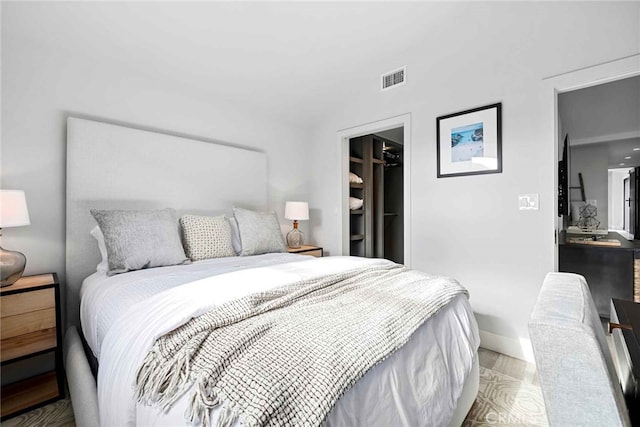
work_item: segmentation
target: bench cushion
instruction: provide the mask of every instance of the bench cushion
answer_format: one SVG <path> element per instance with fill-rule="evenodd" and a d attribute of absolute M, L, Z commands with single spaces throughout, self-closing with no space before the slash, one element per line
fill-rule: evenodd
<path fill-rule="evenodd" d="M 603 328 L 585 279 L 581 275 L 566 273 L 549 273 L 545 279 L 530 319 L 529 331 L 550 426 L 626 426 L 630 424 L 624 400 L 614 369 L 611 355 L 605 339 Z"/>

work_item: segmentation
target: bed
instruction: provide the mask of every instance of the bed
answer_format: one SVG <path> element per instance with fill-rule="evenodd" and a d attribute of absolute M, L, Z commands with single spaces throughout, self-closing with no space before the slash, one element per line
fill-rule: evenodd
<path fill-rule="evenodd" d="M 203 296 L 214 282 L 219 290 L 226 283 L 260 283 L 275 287 L 286 281 L 369 263 L 373 266 L 384 261 L 339 257 L 316 259 L 308 256 L 280 253 L 199 261 L 191 264 L 142 270 L 109 277 L 95 269 L 101 257 L 89 233 L 95 224 L 89 213 L 89 209 L 152 209 L 171 207 L 179 211 L 210 215 L 228 212 L 233 204 L 264 210 L 267 198 L 267 164 L 265 154 L 237 147 L 69 117 L 67 156 L 67 331 L 65 339 L 65 365 L 77 425 L 184 425 L 187 392 L 166 411 L 136 402 L 134 386 L 137 369 L 158 336 L 188 321 L 192 316 L 220 303 L 258 290 L 250 287 L 227 293 L 214 292 L 206 304 Z M 478 330 L 467 296 L 459 295 L 416 330 L 406 344 L 371 369 L 339 399 L 325 420 L 325 426 L 356 425 L 460 425 L 473 402 L 478 388 Z M 97 383 L 89 362 L 94 358 L 98 361 Z M 272 277 L 268 284 L 247 277 Z M 214 426 L 220 411 L 212 410 Z M 222 163 L 211 159 L 226 159 Z"/>

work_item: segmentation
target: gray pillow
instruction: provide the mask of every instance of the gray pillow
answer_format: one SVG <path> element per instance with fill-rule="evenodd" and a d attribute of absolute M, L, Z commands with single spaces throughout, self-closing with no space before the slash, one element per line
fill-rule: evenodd
<path fill-rule="evenodd" d="M 180 238 L 178 223 L 173 208 L 153 211 L 115 210 L 91 210 L 91 213 L 97 222 L 104 236 L 108 256 L 109 276 L 120 273 L 147 268 L 183 264 L 191 262 L 186 256 Z"/>
<path fill-rule="evenodd" d="M 237 255 L 240 255 L 242 251 L 242 247 L 240 237 L 237 221 L 235 217 L 229 218 L 229 222 L 231 229 L 232 239 L 232 243 L 234 250 Z"/>
<path fill-rule="evenodd" d="M 236 256 L 232 242 L 232 230 L 226 216 L 222 215 L 213 217 L 209 216 L 185 215 L 180 218 L 180 223 L 182 227 L 182 231 L 184 246 L 187 256 L 193 261 L 225 257 Z"/>
<path fill-rule="evenodd" d="M 240 255 L 245 256 L 276 252 L 286 252 L 287 248 L 275 212 L 259 212 L 238 208 L 234 208 L 234 215 L 237 221 L 242 249 Z"/>

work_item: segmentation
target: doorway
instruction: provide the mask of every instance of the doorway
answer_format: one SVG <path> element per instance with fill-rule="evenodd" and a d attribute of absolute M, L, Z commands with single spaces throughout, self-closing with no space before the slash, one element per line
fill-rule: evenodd
<path fill-rule="evenodd" d="M 545 104 L 545 115 L 546 139 L 551 143 L 544 148 L 548 150 L 548 162 L 546 166 L 551 170 L 556 169 L 562 154 L 563 131 L 558 115 L 558 95 L 565 92 L 635 76 L 640 75 L 640 53 L 627 57 L 573 71 L 543 78 L 541 91 Z M 545 219 L 550 231 L 548 242 L 551 248 L 549 261 L 554 271 L 558 271 L 559 239 L 559 233 L 563 228 L 563 217 L 556 215 L 559 206 L 558 199 L 558 191 L 559 180 L 557 174 L 549 174 L 549 187 L 553 188 L 549 202 L 554 208 Z"/>
<path fill-rule="evenodd" d="M 627 233 L 631 233 L 630 226 L 630 201 L 631 203 L 630 194 L 630 178 L 627 176 L 623 181 L 623 197 L 624 201 L 623 210 L 623 230 Z"/>
<path fill-rule="evenodd" d="M 640 75 L 562 93 L 558 95 L 558 115 L 563 134 L 568 136 L 569 189 L 582 188 L 582 197 L 576 192 L 568 191 L 568 197 L 571 210 L 569 225 L 581 225 L 579 214 L 587 204 L 595 215 L 591 220 L 602 233 L 611 232 L 619 234 L 623 229 L 624 199 L 633 200 L 638 205 L 632 194 L 634 182 L 630 182 L 630 193 L 623 198 L 623 180 L 634 167 L 640 166 L 640 93 Z M 633 215 L 627 223 L 633 226 Z"/>
<path fill-rule="evenodd" d="M 563 163 L 568 163 L 569 177 L 568 190 L 580 187 L 582 196 L 577 198 L 569 191 L 562 201 L 567 200 L 572 212 L 558 239 L 558 258 L 557 271 L 581 274 L 585 278 L 600 317 L 608 318 L 610 313 L 610 302 L 612 298 L 632 300 L 639 295 L 640 283 L 636 279 L 635 243 L 629 241 L 637 237 L 637 220 L 635 212 L 639 206 L 636 194 L 637 181 L 636 172 L 640 163 L 640 124 L 637 119 L 640 115 L 640 69 L 629 74 L 567 90 L 557 96 L 558 137 L 569 141 L 567 150 L 563 150 Z M 628 235 L 621 230 L 626 227 L 633 231 Z M 626 196 L 624 196 L 625 180 L 628 175 Z M 566 220 L 567 211 L 558 213 Z M 626 212 L 626 224 L 622 224 Z M 624 207 L 625 199 L 629 207 Z"/>
<path fill-rule="evenodd" d="M 404 129 L 400 127 L 349 139 L 349 232 L 350 238 L 349 255 L 355 256 L 385 258 L 400 264 L 404 263 L 404 232 L 403 155 Z"/>
<path fill-rule="evenodd" d="M 361 233 L 352 233 L 351 214 L 349 207 L 351 192 L 349 177 L 351 164 L 350 139 L 372 135 L 387 142 L 386 154 L 380 154 L 390 160 L 396 148 L 392 148 L 393 144 L 401 145 L 402 149 L 401 160 L 402 167 L 387 167 L 388 171 L 382 173 L 388 177 L 388 183 L 397 183 L 392 185 L 395 192 L 386 196 L 387 203 L 401 203 L 401 208 L 390 212 L 391 206 L 384 207 L 384 196 L 381 211 L 383 215 L 382 232 L 378 234 L 382 240 L 381 250 L 368 256 L 381 257 L 387 257 L 410 267 L 412 262 L 411 255 L 411 143 L 411 114 L 399 116 L 343 130 L 337 133 L 337 139 L 341 174 L 339 179 L 338 204 L 340 210 L 338 226 L 340 249 L 341 255 L 351 255 L 352 235 Z M 395 214 L 393 220 L 384 218 L 385 209 L 390 209 L 386 213 Z M 384 221 L 389 221 L 387 232 L 391 235 L 385 239 L 385 232 Z M 387 241 L 386 255 L 384 241 Z M 402 134 L 402 141 L 397 137 Z M 362 197 L 363 205 L 366 198 Z M 396 181 L 402 181 L 400 185 Z"/>

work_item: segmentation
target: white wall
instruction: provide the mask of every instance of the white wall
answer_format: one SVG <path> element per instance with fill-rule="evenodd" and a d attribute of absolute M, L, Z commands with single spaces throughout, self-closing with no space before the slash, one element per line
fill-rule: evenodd
<path fill-rule="evenodd" d="M 285 199 L 306 200 L 308 195 L 307 151 L 305 145 L 307 131 L 279 123 L 205 96 L 192 87 L 137 71 L 120 62 L 97 62 L 75 55 L 61 46 L 56 49 L 45 49 L 26 40 L 9 37 L 3 30 L 2 45 L 2 188 L 24 189 L 26 193 L 31 220 L 31 226 L 3 230 L 2 246 L 22 251 L 27 257 L 27 274 L 55 271 L 64 277 L 65 241 L 65 164 L 66 117 L 70 115 L 100 120 L 259 149 L 267 153 L 270 208 L 277 211 L 282 221 Z M 211 159 L 211 168 L 226 159 Z M 2 26 L 12 25 L 5 20 Z"/>
<path fill-rule="evenodd" d="M 399 52 L 392 62 L 381 63 L 354 85 L 351 96 L 336 103 L 336 113 L 315 128 L 313 156 L 316 160 L 310 191 L 312 204 L 323 207 L 312 232 L 328 251 L 339 253 L 341 245 L 335 221 L 339 216 L 338 156 L 336 142 L 336 131 L 406 113 L 411 113 L 412 227 L 413 268 L 455 277 L 469 289 L 471 302 L 485 336 L 500 336 L 515 344 L 528 339 L 527 321 L 545 274 L 554 269 L 554 175 L 556 171 L 554 142 L 548 131 L 553 125 L 544 78 L 639 53 L 638 4 L 496 2 L 465 4 L 465 11 L 455 23 L 455 30 L 441 36 L 450 50 L 426 50 L 417 56 Z M 503 174 L 436 179 L 436 116 L 498 102 L 503 102 Z M 407 64 L 407 85 L 381 94 L 376 84 L 381 71 Z M 520 193 L 540 193 L 540 211 L 519 211 L 517 200 Z M 441 56 L 441 66 L 429 66 L 426 57 Z"/>
<path fill-rule="evenodd" d="M 585 196 L 588 201 L 595 200 L 597 209 L 597 219 L 600 223 L 599 228 L 604 229 L 608 228 L 608 149 L 606 145 L 598 144 L 588 145 L 571 146 L 570 187 L 579 187 L 579 182 L 578 173 L 582 174 L 585 192 Z M 580 190 L 570 190 L 570 199 L 575 202 L 580 200 Z M 574 223 L 578 218 L 573 218 Z"/>
<path fill-rule="evenodd" d="M 528 337 L 526 323 L 545 273 L 553 269 L 554 177 L 555 171 L 553 138 L 548 135 L 550 113 L 543 78 L 640 53 L 638 2 L 469 2 L 461 6 L 437 2 L 437 15 L 450 18 L 430 23 L 431 35 L 398 45 L 383 46 L 385 55 L 361 55 L 344 62 L 367 64 L 370 73 L 340 74 L 350 87 L 331 100 L 332 92 L 311 87 L 301 106 L 334 104 L 333 110 L 319 117 L 312 133 L 280 123 L 244 108 L 226 104 L 188 84 L 169 78 L 171 73 L 149 70 L 132 55 L 124 56 L 131 62 L 90 61 L 58 45 L 44 49 L 24 40 L 6 36 L 12 21 L 3 16 L 2 59 L 2 187 L 26 189 L 33 225 L 4 232 L 3 245 L 26 252 L 29 272 L 64 270 L 64 224 L 65 116 L 73 114 L 260 148 L 269 154 L 270 203 L 281 212 L 284 199 L 310 197 L 312 241 L 324 246 L 328 253 L 338 254 L 341 242 L 337 229 L 340 189 L 336 131 L 411 112 L 412 224 L 413 267 L 456 277 L 468 288 L 481 327 L 485 332 L 518 340 Z M 503 105 L 503 174 L 436 179 L 435 117 L 500 101 Z M 383 93 L 379 92 L 379 74 L 407 64 L 407 85 Z M 540 193 L 540 211 L 517 211 L 519 193 Z M 407 23 L 406 29 L 424 28 L 422 21 Z M 116 58 L 119 52 L 108 52 L 95 57 Z M 311 45 L 315 40 L 312 34 L 306 34 Z M 276 55 L 270 67 L 278 67 Z"/>

